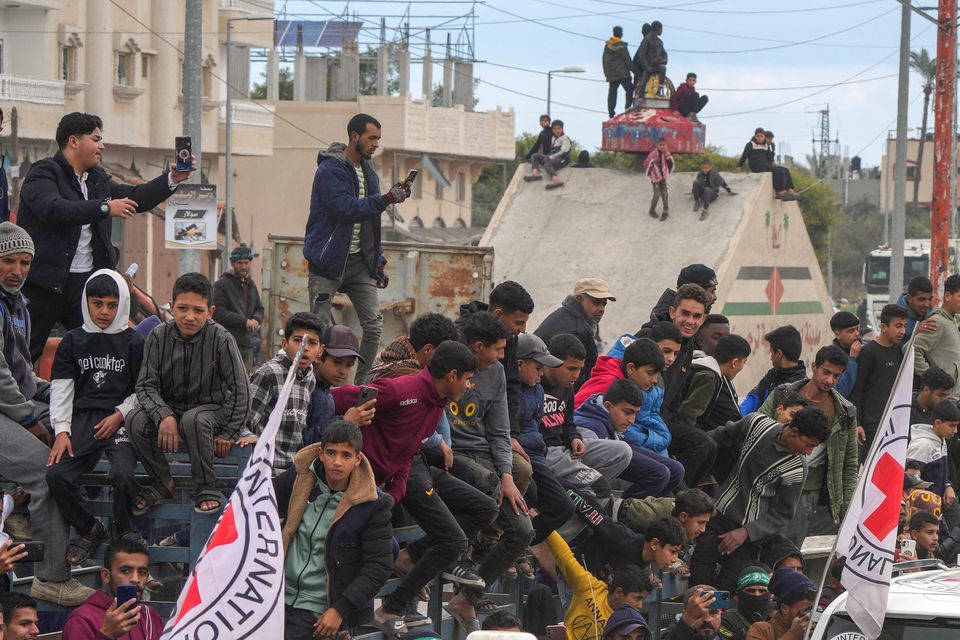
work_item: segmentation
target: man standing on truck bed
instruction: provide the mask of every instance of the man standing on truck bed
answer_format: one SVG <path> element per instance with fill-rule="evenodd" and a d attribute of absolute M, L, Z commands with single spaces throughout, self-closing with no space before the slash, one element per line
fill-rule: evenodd
<path fill-rule="evenodd" d="M 347 127 L 349 142 L 332 144 L 318 155 L 318 167 L 314 178 L 304 244 L 304 256 L 308 262 L 310 291 L 312 311 L 328 326 L 335 324 L 332 315 L 332 297 L 338 290 L 348 296 L 358 316 L 362 331 L 359 361 L 355 379 L 363 380 L 369 365 L 377 355 L 383 320 L 378 307 L 377 288 L 386 288 L 389 279 L 384 270 L 386 262 L 381 245 L 381 215 L 388 205 L 401 203 L 410 195 L 410 183 L 397 183 L 384 194 L 379 194 L 379 181 L 371 160 L 378 147 L 381 136 L 381 124 L 370 115 L 360 113 L 351 118 Z"/>

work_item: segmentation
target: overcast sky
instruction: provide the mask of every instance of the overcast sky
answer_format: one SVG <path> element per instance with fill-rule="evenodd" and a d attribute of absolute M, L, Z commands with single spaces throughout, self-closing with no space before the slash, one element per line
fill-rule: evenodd
<path fill-rule="evenodd" d="M 710 102 L 700 118 L 707 125 L 707 141 L 737 154 L 757 125 L 774 130 L 781 151 L 801 159 L 809 152 L 819 110 L 829 105 L 832 134 L 851 155 L 861 155 L 866 165 L 878 165 L 888 130 L 893 129 L 896 112 L 897 64 L 901 11 L 897 0 L 803 0 L 798 2 L 745 0 L 668 0 L 662 8 L 619 0 L 493 0 L 475 6 L 475 76 L 480 79 L 478 109 L 511 108 L 516 112 L 517 132 L 536 130 L 538 117 L 546 108 L 547 70 L 581 66 L 587 73 L 552 77 L 552 116 L 565 120 L 567 133 L 590 150 L 600 145 L 602 121 L 606 118 L 606 92 L 601 63 L 603 45 L 613 25 L 620 24 L 632 53 L 640 41 L 641 24 L 658 19 L 664 24 L 663 40 L 669 55 L 668 76 L 678 84 L 689 70 L 698 72 L 701 92 L 710 95 Z M 430 1 L 411 4 L 412 56 L 418 59 L 424 47 L 423 27 L 433 26 L 434 58 L 441 56 L 447 32 L 436 26 L 461 27 L 468 21 L 447 18 L 469 12 L 470 3 Z M 351 1 L 348 11 L 365 22 L 361 43 L 372 43 L 379 34 L 379 16 L 387 15 L 388 39 L 392 38 L 407 5 L 383 0 Z M 293 17 L 321 19 L 342 13 L 346 3 L 310 0 L 278 0 L 276 6 Z M 914 14 L 912 21 L 912 49 L 926 48 L 935 55 L 935 25 Z M 911 75 L 909 126 L 920 128 L 922 101 L 919 77 Z M 420 88 L 420 64 L 413 64 L 411 87 Z M 441 68 L 434 66 L 434 83 L 441 79 Z M 512 69 L 497 65 L 521 67 L 535 72 Z M 463 41 L 463 32 L 450 35 Z M 622 110 L 622 90 L 617 109 Z"/>

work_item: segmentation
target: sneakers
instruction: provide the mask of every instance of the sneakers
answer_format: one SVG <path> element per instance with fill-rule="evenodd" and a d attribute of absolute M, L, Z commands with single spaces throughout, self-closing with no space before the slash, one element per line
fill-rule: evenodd
<path fill-rule="evenodd" d="M 94 594 L 95 590 L 82 584 L 78 580 L 71 578 L 62 582 L 44 581 L 34 577 L 30 592 L 31 597 L 60 605 L 66 607 L 78 606 L 84 603 L 90 596 Z"/>
<path fill-rule="evenodd" d="M 669 217 L 669 213 L 668 210 L 664 209 L 660 217 L 660 221 L 664 221 Z"/>
<path fill-rule="evenodd" d="M 695 199 L 693 207 L 693 212 L 697 212 L 700 209 L 701 203 L 699 199 Z"/>
<path fill-rule="evenodd" d="M 649 215 L 654 218 L 656 219 L 659 217 L 655 209 L 650 209 L 649 211 Z"/>
<path fill-rule="evenodd" d="M 420 613 L 415 608 L 411 607 L 405 611 L 402 617 L 403 624 L 408 628 L 412 628 L 424 626 L 429 626 L 433 624 L 431 618 Z"/>
<path fill-rule="evenodd" d="M 476 571 L 476 565 L 471 561 L 464 559 L 458 562 L 452 569 L 441 573 L 441 577 L 447 581 L 473 587 L 484 588 L 486 584 Z"/>
<path fill-rule="evenodd" d="M 176 533 L 170 535 L 165 537 L 158 542 L 158 546 L 163 547 L 176 547 L 187 546 L 180 543 Z"/>
<path fill-rule="evenodd" d="M 708 208 L 704 208 L 699 218 L 700 222 L 706 220 L 709 214 L 709 210 Z"/>

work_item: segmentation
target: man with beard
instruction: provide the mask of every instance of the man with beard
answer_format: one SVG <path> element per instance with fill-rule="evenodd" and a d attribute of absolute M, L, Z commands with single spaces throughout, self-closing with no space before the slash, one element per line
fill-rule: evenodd
<path fill-rule="evenodd" d="M 586 359 L 574 387 L 575 394 L 590 375 L 598 357 L 597 345 L 599 332 L 598 325 L 603 316 L 608 303 L 616 300 L 605 281 L 598 278 L 582 278 L 575 283 L 573 294 L 566 297 L 560 307 L 547 316 L 534 333 L 549 345 L 551 339 L 557 335 L 566 333 L 575 335 L 583 345 L 586 352 Z"/>
<path fill-rule="evenodd" d="M 241 244 L 232 250 L 229 258 L 232 268 L 224 273 L 213 286 L 214 292 L 214 308 L 213 319 L 226 328 L 235 339 L 248 372 L 253 370 L 253 352 L 251 334 L 259 329 L 264 317 L 264 309 L 257 286 L 250 276 L 251 270 L 251 262 L 256 256 L 248 245 Z"/>
<path fill-rule="evenodd" d="M 745 640 L 747 632 L 753 623 L 768 620 L 770 612 L 770 595 L 768 587 L 770 576 L 766 569 L 758 566 L 749 566 L 743 570 L 737 582 L 737 590 L 736 594 L 737 608 L 728 610 L 723 615 L 718 635 L 723 640 Z"/>
<path fill-rule="evenodd" d="M 383 320 L 379 310 L 377 288 L 386 288 L 389 279 L 384 270 L 386 262 L 381 248 L 381 215 L 388 206 L 403 202 L 410 194 L 410 183 L 397 183 L 385 193 L 379 194 L 379 178 L 370 160 L 380 145 L 381 125 L 374 117 L 361 113 L 353 117 L 348 124 L 349 144 L 335 143 L 318 154 L 318 167 L 314 177 L 304 243 L 304 256 L 308 262 L 311 311 L 320 317 L 325 326 L 333 325 L 332 296 L 341 291 L 348 296 L 357 314 L 362 330 L 360 357 L 355 379 L 363 380 L 369 365 L 377 355 Z"/>
<path fill-rule="evenodd" d="M 722 610 L 709 608 L 715 601 L 715 588 L 705 584 L 700 584 L 689 588 L 685 595 L 683 612 L 680 617 L 667 631 L 664 640 L 714 640 L 717 636 L 721 624 Z"/>

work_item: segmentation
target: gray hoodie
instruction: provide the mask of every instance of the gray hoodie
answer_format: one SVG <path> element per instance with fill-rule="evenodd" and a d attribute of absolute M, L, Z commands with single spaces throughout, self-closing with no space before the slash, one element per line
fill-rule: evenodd
<path fill-rule="evenodd" d="M 471 381 L 473 386 L 467 390 L 458 402 L 450 402 L 446 409 L 451 428 L 452 447 L 454 451 L 474 451 L 491 455 L 497 474 L 512 473 L 512 452 L 509 415 L 507 410 L 506 381 L 502 364 L 497 363 L 483 371 L 476 372 Z"/>
<path fill-rule="evenodd" d="M 30 329 L 30 318 L 26 305 L 27 301 L 19 291 L 12 293 L 0 288 L 0 413 L 13 421 L 26 426 L 30 425 L 36 420 L 37 411 L 32 399 L 48 387 L 47 383 L 36 376 L 33 370 L 29 353 Z"/>

